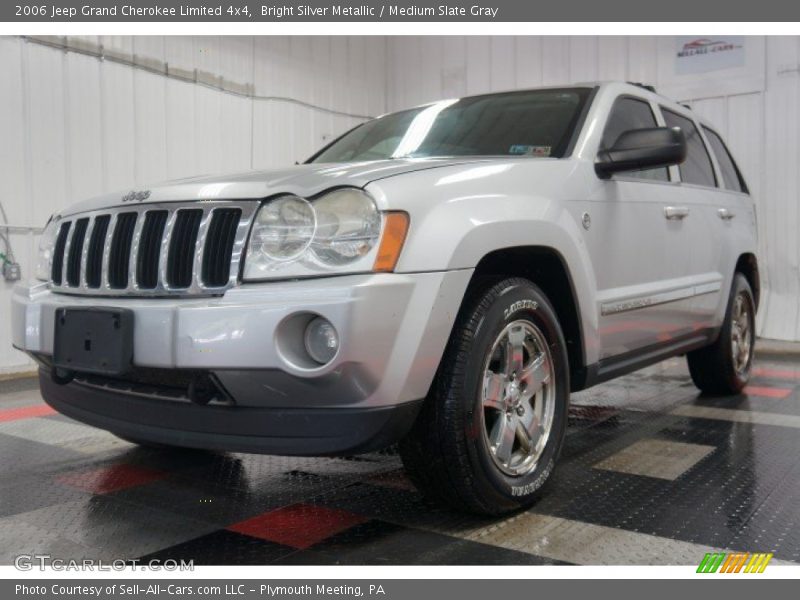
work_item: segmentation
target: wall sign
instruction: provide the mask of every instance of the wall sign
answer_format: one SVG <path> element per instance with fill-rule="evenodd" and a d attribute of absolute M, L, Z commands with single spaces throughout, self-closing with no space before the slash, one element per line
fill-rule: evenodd
<path fill-rule="evenodd" d="M 746 60 L 744 36 L 722 36 L 710 37 L 688 36 L 677 36 L 676 40 L 675 63 L 675 73 L 680 75 L 700 73 L 740 67 L 744 66 Z"/>

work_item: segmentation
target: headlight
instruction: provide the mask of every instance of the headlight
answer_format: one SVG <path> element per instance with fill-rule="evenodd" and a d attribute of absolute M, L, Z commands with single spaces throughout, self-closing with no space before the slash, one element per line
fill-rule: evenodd
<path fill-rule="evenodd" d="M 315 258 L 325 265 L 336 266 L 349 264 L 368 254 L 375 245 L 380 234 L 381 218 L 373 200 L 362 191 L 344 188 L 332 192 L 317 200 L 313 205 L 316 211 L 318 225 L 317 232 L 311 245 Z"/>
<path fill-rule="evenodd" d="M 262 262 L 278 264 L 300 258 L 313 240 L 316 227 L 316 217 L 313 207 L 304 199 L 294 196 L 285 196 L 272 201 L 258 211 L 251 237 L 250 247 L 254 250 L 253 257 L 259 257 Z"/>
<path fill-rule="evenodd" d="M 36 278 L 43 281 L 51 281 L 53 254 L 58 228 L 58 222 L 51 217 L 46 225 L 39 242 L 37 266 L 35 274 Z"/>
<path fill-rule="evenodd" d="M 294 277 L 316 275 L 334 272 L 371 272 L 376 262 L 383 220 L 372 198 L 364 191 L 354 188 L 341 188 L 330 192 L 310 202 L 296 196 L 282 196 L 265 204 L 256 215 L 250 237 L 244 267 L 244 280 L 253 280 L 278 277 Z"/>

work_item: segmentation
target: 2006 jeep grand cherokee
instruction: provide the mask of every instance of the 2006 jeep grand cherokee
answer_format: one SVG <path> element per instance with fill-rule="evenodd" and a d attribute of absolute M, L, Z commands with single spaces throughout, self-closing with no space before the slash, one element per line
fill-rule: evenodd
<path fill-rule="evenodd" d="M 42 395 L 55 410 L 138 443 L 292 455 L 340 455 L 369 451 L 399 442 L 401 456 L 416 485 L 436 499 L 477 512 L 496 514 L 532 503 L 554 468 L 564 438 L 570 393 L 672 356 L 686 353 L 693 382 L 706 393 L 725 394 L 740 392 L 750 374 L 759 291 L 754 206 L 738 168 L 717 132 L 687 109 L 637 84 L 605 84 L 491 94 L 439 102 L 373 119 L 342 135 L 302 165 L 285 170 L 182 181 L 80 203 L 52 217 L 42 238 L 37 284 L 16 288 L 13 300 L 14 343 L 39 361 Z"/>

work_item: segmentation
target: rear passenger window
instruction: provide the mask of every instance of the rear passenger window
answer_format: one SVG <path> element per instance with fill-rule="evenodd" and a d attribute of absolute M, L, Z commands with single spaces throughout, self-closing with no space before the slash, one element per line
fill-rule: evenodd
<path fill-rule="evenodd" d="M 650 105 L 644 101 L 629 97 L 621 97 L 615 101 L 605 128 L 601 144 L 601 150 L 612 147 L 620 135 L 626 130 L 657 127 L 657 123 Z M 668 171 L 665 167 L 639 171 L 624 172 L 624 178 L 635 178 L 659 181 L 669 181 Z"/>
<path fill-rule="evenodd" d="M 724 187 L 729 190 L 747 193 L 747 188 L 743 178 L 737 166 L 722 140 L 717 133 L 707 127 L 703 127 L 704 131 L 711 147 L 718 161 L 722 175 Z"/>
<path fill-rule="evenodd" d="M 687 183 L 712 187 L 716 187 L 716 181 L 710 157 L 697 128 L 691 120 L 668 110 L 662 109 L 666 125 L 670 127 L 678 127 L 683 131 L 686 138 L 688 150 L 686 160 L 679 165 L 681 180 Z"/>

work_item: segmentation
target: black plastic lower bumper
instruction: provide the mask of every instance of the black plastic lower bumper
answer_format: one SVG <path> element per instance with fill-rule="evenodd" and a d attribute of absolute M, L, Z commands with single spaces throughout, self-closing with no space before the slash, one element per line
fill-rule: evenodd
<path fill-rule="evenodd" d="M 62 385 L 53 381 L 48 370 L 41 368 L 39 378 L 42 395 L 47 403 L 57 411 L 78 421 L 142 441 L 178 446 L 228 451 L 301 456 L 343 455 L 377 450 L 395 443 L 408 432 L 420 408 L 421 400 L 388 407 L 362 408 L 276 408 L 217 405 L 200 405 L 189 402 L 155 399 L 73 383 Z"/>

